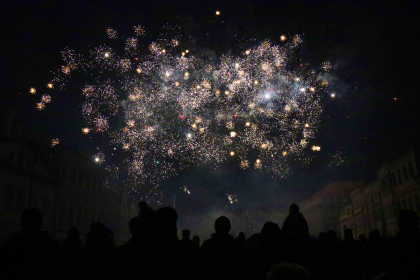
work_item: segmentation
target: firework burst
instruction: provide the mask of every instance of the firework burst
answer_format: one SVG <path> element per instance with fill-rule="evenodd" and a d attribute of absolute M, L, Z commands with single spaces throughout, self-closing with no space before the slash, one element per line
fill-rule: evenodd
<path fill-rule="evenodd" d="M 176 175 L 178 171 L 204 164 L 217 164 L 229 160 L 237 160 L 242 169 L 256 168 L 283 178 L 289 173 L 287 160 L 307 160 L 308 142 L 315 137 L 322 110 L 321 96 L 327 91 L 319 72 L 291 72 L 287 62 L 302 42 L 301 36 L 295 36 L 288 41 L 285 36 L 281 36 L 281 46 L 267 41 L 255 46 L 248 46 L 238 56 L 228 55 L 210 58 L 202 57 L 182 48 L 182 36 L 177 35 L 164 37 L 148 44 L 144 40 L 145 30 L 142 26 L 135 26 L 133 37 L 124 40 L 120 51 L 104 45 L 94 48 L 85 56 L 68 49 L 62 51 L 64 63 L 51 83 L 63 90 L 74 71 L 84 72 L 97 78 L 86 83 L 82 91 L 85 100 L 82 111 L 87 126 L 82 129 L 83 133 L 99 133 L 109 137 L 111 143 L 120 146 L 126 155 L 124 164 L 131 179 L 130 184 L 132 191 L 146 193 L 147 199 L 163 194 L 157 189 L 161 180 Z M 112 126 L 112 119 L 124 115 L 124 126 Z M 116 40 L 119 34 L 109 27 L 106 32 L 110 39 Z M 44 109 L 46 103 L 50 102 L 51 97 L 44 95 L 39 109 Z M 106 159 L 102 153 L 94 156 L 96 162 L 101 163 Z M 149 51 L 140 55 L 137 50 L 146 44 Z M 142 186 L 148 186 L 145 192 Z"/>

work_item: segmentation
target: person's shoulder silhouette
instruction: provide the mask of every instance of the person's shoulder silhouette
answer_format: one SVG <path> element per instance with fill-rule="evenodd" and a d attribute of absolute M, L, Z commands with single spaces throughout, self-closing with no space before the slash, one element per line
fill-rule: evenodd
<path fill-rule="evenodd" d="M 295 237 L 300 238 L 309 238 L 309 229 L 308 224 L 306 220 L 300 212 L 300 207 L 296 204 L 291 204 L 289 208 L 289 214 L 285 221 L 284 221 L 282 230 L 290 237 L 295 238 Z"/>
<path fill-rule="evenodd" d="M 6 242 L 2 247 L 3 263 L 3 276 L 13 272 L 15 278 L 41 277 L 53 277 L 57 272 L 60 253 L 60 247 L 59 243 L 50 237 L 49 233 L 41 230 L 43 220 L 41 212 L 37 209 L 33 208 L 29 208 L 22 211 L 21 221 L 22 231 Z"/>

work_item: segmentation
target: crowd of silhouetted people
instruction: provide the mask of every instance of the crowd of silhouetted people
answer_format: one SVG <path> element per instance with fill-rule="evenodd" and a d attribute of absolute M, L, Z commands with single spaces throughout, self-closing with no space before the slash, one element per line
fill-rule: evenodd
<path fill-rule="evenodd" d="M 402 210 L 398 218 L 399 233 L 391 238 L 384 238 L 377 229 L 372 231 L 367 238 L 363 235 L 355 240 L 351 229 L 346 229 L 343 240 L 338 240 L 336 232 L 331 230 L 320 234 L 318 238 L 310 238 L 308 224 L 295 203 L 290 206 L 289 213 L 281 228 L 277 223 L 266 222 L 260 233 L 256 233 L 248 238 L 242 232 L 235 238 L 229 234 L 231 227 L 230 220 L 224 216 L 217 218 L 214 225 L 214 232 L 209 240 L 204 240 L 201 245 L 199 236 L 190 237 L 190 230 L 183 230 L 181 241 L 177 236 L 177 223 L 178 215 L 175 209 L 166 206 L 154 211 L 144 202 L 140 202 L 138 216 L 131 219 L 129 223 L 131 239 L 116 249 L 113 238 L 113 232 L 102 223 L 93 223 L 83 245 L 77 228 L 71 228 L 65 241 L 61 244 L 50 237 L 48 233 L 41 230 L 42 216 L 38 209 L 24 209 L 21 220 L 22 231 L 4 243 L 1 249 L 1 275 L 6 279 L 200 279 L 208 280 L 227 279 L 353 279 L 420 279 L 420 240 L 419 217 L 414 211 Z"/>

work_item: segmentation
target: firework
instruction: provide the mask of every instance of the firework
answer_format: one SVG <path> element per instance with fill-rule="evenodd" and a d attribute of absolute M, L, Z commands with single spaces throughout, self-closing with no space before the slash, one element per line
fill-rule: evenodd
<path fill-rule="evenodd" d="M 321 64 L 321 68 L 326 72 L 327 72 L 332 68 L 332 64 L 328 61 L 326 61 Z"/>
<path fill-rule="evenodd" d="M 53 147 L 59 144 L 60 142 L 58 138 L 55 138 L 51 140 L 51 147 Z"/>
<path fill-rule="evenodd" d="M 188 194 L 192 194 L 191 193 L 188 189 L 187 186 L 184 186 L 179 189 L 184 190 L 182 191 Z"/>
<path fill-rule="evenodd" d="M 238 160 L 241 168 L 248 169 L 251 161 L 256 168 L 280 177 L 286 176 L 289 170 L 286 160 L 308 161 L 307 145 L 315 136 L 323 107 L 321 101 L 322 94 L 326 92 L 326 85 L 317 72 L 299 73 L 291 71 L 287 63 L 295 50 L 302 42 L 302 38 L 297 35 L 287 42 L 284 34 L 280 39 L 285 42 L 280 46 L 267 41 L 259 45 L 249 46 L 238 56 L 228 55 L 210 59 L 195 55 L 187 49 L 180 49 L 182 35 L 166 35 L 148 45 L 149 52 L 139 54 L 137 50 L 144 44 L 144 28 L 136 25 L 133 37 L 124 36 L 121 52 L 103 44 L 82 55 L 66 48 L 62 53 L 64 62 L 52 82 L 61 91 L 71 78 L 71 73 L 76 70 L 85 72 L 87 77 L 95 76 L 94 80 L 87 80 L 81 93 L 85 100 L 81 110 L 88 126 L 82 129 L 83 133 L 99 133 L 110 140 L 111 144 L 120 146 L 126 154 L 124 164 L 130 178 L 131 192 L 142 192 L 149 199 L 160 197 L 159 182 L 166 178 L 176 175 L 178 171 L 204 164 L 218 164 L 229 159 Z M 45 94 L 37 107 L 41 110 L 52 98 Z M 119 37 L 115 30 L 108 28 L 106 32 L 109 38 L 115 40 Z M 93 157 L 95 162 L 103 163 L 106 155 L 99 153 Z M 116 126 L 112 120 L 117 117 L 124 116 L 123 125 Z M 152 186 L 144 190 L 141 186 Z"/>
<path fill-rule="evenodd" d="M 344 165 L 347 161 L 345 157 L 343 156 L 342 152 L 337 151 L 331 156 L 331 160 L 329 166 L 334 166 L 338 167 Z"/>
<path fill-rule="evenodd" d="M 226 194 L 229 202 L 231 203 L 229 204 L 232 204 L 238 201 L 236 197 L 236 195 L 232 194 Z"/>

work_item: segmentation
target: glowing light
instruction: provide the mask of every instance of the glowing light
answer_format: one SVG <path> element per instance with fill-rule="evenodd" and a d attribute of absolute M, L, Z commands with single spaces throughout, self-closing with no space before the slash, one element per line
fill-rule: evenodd
<path fill-rule="evenodd" d="M 47 86 L 48 88 L 52 89 L 53 88 L 53 84 L 52 83 L 48 83 Z"/>
<path fill-rule="evenodd" d="M 230 153 L 231 156 L 234 156 L 235 154 L 234 150 L 233 152 L 232 150 Z"/>
<path fill-rule="evenodd" d="M 306 89 L 305 88 L 301 88 L 300 90 L 301 92 L 305 92 Z"/>
<path fill-rule="evenodd" d="M 90 129 L 88 128 L 82 128 L 82 132 L 85 134 L 88 134 L 90 131 Z"/>
<path fill-rule="evenodd" d="M 259 82 L 256 80 L 254 82 L 255 85 L 258 85 Z"/>
<path fill-rule="evenodd" d="M 137 68 L 136 70 L 138 74 L 139 72 L 139 74 L 142 73 L 142 69 L 141 68 Z"/>
<path fill-rule="evenodd" d="M 185 56 L 185 52 L 180 53 L 183 55 L 181 56 Z"/>
<path fill-rule="evenodd" d="M 179 82 L 175 82 L 175 86 L 177 87 L 181 84 Z"/>
<path fill-rule="evenodd" d="M 335 97 L 335 93 L 332 93 L 331 96 L 333 99 Z"/>
<path fill-rule="evenodd" d="M 163 48 L 162 53 L 165 53 L 167 51 L 164 49 Z"/>
<path fill-rule="evenodd" d="M 245 126 L 246 125 L 248 128 L 250 126 L 250 122 L 246 122 Z"/>
<path fill-rule="evenodd" d="M 315 92 L 315 88 L 313 87 L 311 87 L 310 90 L 311 92 Z"/>
<path fill-rule="evenodd" d="M 231 132 L 230 133 L 231 138 L 232 138 L 236 137 L 237 133 L 233 131 Z"/>
<path fill-rule="evenodd" d="M 194 124 L 192 124 L 192 128 L 195 129 L 197 128 L 197 126 L 194 122 Z"/>
<path fill-rule="evenodd" d="M 36 89 L 32 87 L 32 89 L 31 87 L 29 91 L 31 94 L 35 94 L 36 93 Z"/>
<path fill-rule="evenodd" d="M 216 11 L 216 15 L 220 15 L 220 11 Z"/>
<path fill-rule="evenodd" d="M 41 102 L 45 104 L 48 103 L 52 102 L 51 101 L 51 97 L 49 95 L 45 94 L 41 97 Z"/>
<path fill-rule="evenodd" d="M 187 53 L 189 53 L 189 50 L 184 51 Z"/>
<path fill-rule="evenodd" d="M 313 146 L 312 149 L 314 151 L 320 151 L 321 149 L 321 147 L 319 146 Z"/>
<path fill-rule="evenodd" d="M 95 162 L 99 162 L 100 161 L 99 157 L 95 157 Z"/>
<path fill-rule="evenodd" d="M 295 81 L 300 81 L 300 78 L 296 77 L 298 78 L 295 78 Z"/>
<path fill-rule="evenodd" d="M 252 52 L 250 50 L 246 50 L 245 54 L 248 55 Z"/>
<path fill-rule="evenodd" d="M 189 77 L 190 74 L 187 72 L 185 72 L 184 76 L 187 77 Z"/>
<path fill-rule="evenodd" d="M 188 133 L 187 136 L 187 138 L 191 139 L 192 138 L 192 134 L 190 133 Z"/>
<path fill-rule="evenodd" d="M 305 125 L 306 129 L 307 128 L 310 126 L 307 122 Z"/>
<path fill-rule="evenodd" d="M 107 52 L 104 54 L 105 58 L 107 58 L 111 55 L 109 54 L 111 53 Z"/>
<path fill-rule="evenodd" d="M 271 97 L 272 96 L 268 93 L 267 93 L 264 95 L 265 99 L 270 99 Z"/>
<path fill-rule="evenodd" d="M 229 91 L 225 91 L 225 95 L 229 95 Z"/>
<path fill-rule="evenodd" d="M 41 102 L 36 104 L 36 108 L 39 110 L 44 110 L 45 108 L 45 103 Z"/>
<path fill-rule="evenodd" d="M 285 35 L 281 35 L 280 38 L 281 41 L 285 41 L 286 40 L 286 36 Z"/>
<path fill-rule="evenodd" d="M 285 152 L 287 151 L 283 151 L 282 155 L 285 156 L 289 153 Z"/>
<path fill-rule="evenodd" d="M 165 74 L 167 78 L 168 77 L 171 75 L 170 72 L 166 72 Z"/>
<path fill-rule="evenodd" d="M 56 139 L 52 139 L 51 142 L 51 147 L 53 147 L 59 144 L 60 142 L 58 138 L 54 138 Z"/>

